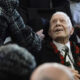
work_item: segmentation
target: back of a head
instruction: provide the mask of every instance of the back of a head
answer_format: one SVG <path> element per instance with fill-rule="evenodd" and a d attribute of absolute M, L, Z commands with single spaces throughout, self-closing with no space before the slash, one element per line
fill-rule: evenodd
<path fill-rule="evenodd" d="M 37 68 L 32 74 L 30 80 L 74 80 L 73 73 L 70 71 L 64 66 L 60 64 L 54 63 L 46 63 L 42 65 Z"/>
<path fill-rule="evenodd" d="M 25 49 L 15 44 L 11 45 L 10 43 L 9 45 L 7 45 L 0 47 L 0 80 L 6 80 L 4 79 L 11 80 L 27 80 L 27 79 L 32 71 L 35 67 L 36 65 L 34 57 Z"/>

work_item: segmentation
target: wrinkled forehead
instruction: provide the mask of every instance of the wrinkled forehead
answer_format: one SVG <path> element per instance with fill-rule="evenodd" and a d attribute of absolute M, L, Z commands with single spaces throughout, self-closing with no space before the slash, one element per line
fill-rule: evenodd
<path fill-rule="evenodd" d="M 68 20 L 68 16 L 66 14 L 62 13 L 56 13 L 52 15 L 50 22 L 55 19 L 62 19 L 66 21 Z"/>

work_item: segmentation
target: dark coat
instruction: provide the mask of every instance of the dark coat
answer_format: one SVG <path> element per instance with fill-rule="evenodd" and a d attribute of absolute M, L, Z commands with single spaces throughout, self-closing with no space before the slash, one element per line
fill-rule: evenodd
<path fill-rule="evenodd" d="M 19 44 L 19 45 L 24 47 L 31 51 L 36 51 L 40 50 L 41 46 L 40 43 L 41 45 L 41 40 L 40 39 L 33 31 L 29 26 L 25 25 L 22 18 L 16 9 L 16 8 L 18 4 L 18 1 L 17 3 L 18 0 L 0 0 L 0 46 L 4 44 L 4 41 L 8 35 L 9 36 L 12 38 L 13 43 L 15 43 Z"/>
<path fill-rule="evenodd" d="M 51 42 L 45 42 L 43 45 L 43 47 L 39 54 L 38 54 L 36 59 L 38 60 L 36 60 L 38 64 L 39 65 L 43 63 L 50 62 L 55 62 L 63 64 L 67 66 L 69 66 L 67 62 L 66 64 L 64 57 L 60 54 L 60 51 L 58 51 L 56 46 Z M 71 48 L 72 54 L 74 61 L 74 65 L 75 69 L 77 69 L 80 73 L 80 45 L 76 45 L 76 44 L 71 42 Z"/>

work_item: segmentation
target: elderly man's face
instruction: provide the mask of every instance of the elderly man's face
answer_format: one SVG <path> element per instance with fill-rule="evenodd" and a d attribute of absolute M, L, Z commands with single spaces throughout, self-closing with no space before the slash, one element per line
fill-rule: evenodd
<path fill-rule="evenodd" d="M 52 16 L 50 23 L 49 34 L 52 39 L 55 40 L 59 38 L 66 38 L 67 37 L 68 39 L 71 34 L 71 30 L 69 26 L 68 25 L 68 21 L 65 16 L 66 15 L 58 14 L 54 14 L 56 15 Z"/>

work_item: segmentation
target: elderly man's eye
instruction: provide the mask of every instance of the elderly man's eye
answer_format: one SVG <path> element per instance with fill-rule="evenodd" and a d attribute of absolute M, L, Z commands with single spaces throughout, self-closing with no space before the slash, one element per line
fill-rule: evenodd
<path fill-rule="evenodd" d="M 66 22 L 66 21 L 62 19 L 63 20 L 59 20 L 64 23 Z"/>
<path fill-rule="evenodd" d="M 53 19 L 52 23 L 56 23 L 58 21 L 54 20 Z"/>

